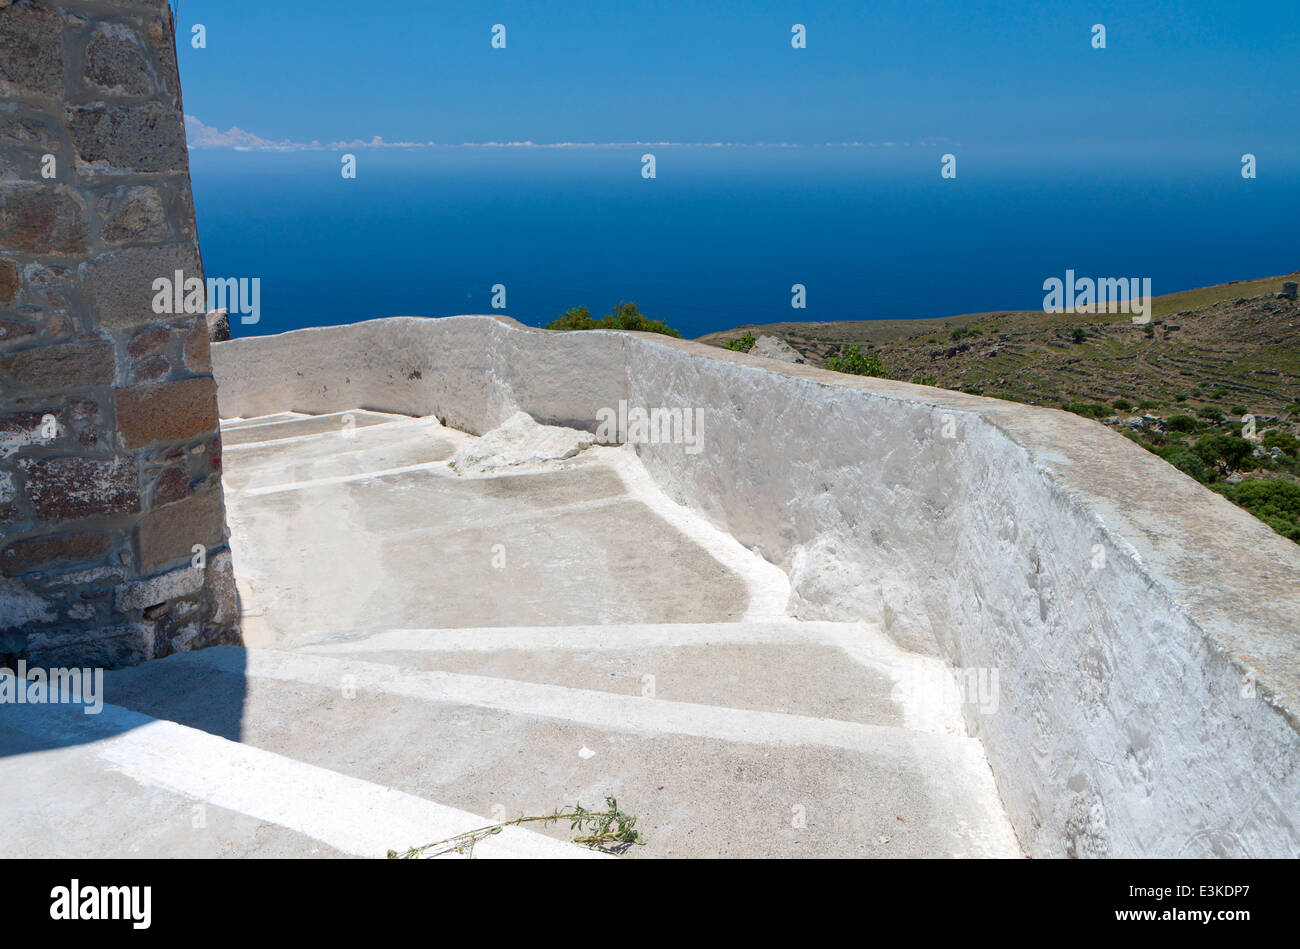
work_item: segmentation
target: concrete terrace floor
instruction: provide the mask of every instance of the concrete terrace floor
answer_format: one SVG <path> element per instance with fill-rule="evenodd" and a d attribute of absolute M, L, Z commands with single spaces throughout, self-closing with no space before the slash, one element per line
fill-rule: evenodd
<path fill-rule="evenodd" d="M 965 735 L 952 674 L 940 661 L 905 652 L 865 623 L 798 622 L 784 615 L 789 586 L 783 573 L 659 493 L 629 448 L 593 446 L 567 459 L 537 461 L 466 476 L 448 462 L 475 438 L 427 420 L 359 411 L 320 416 L 291 413 L 223 423 L 226 498 L 247 649 L 225 647 L 183 654 L 107 675 L 105 713 L 90 717 L 69 706 L 13 706 L 0 721 L 0 856 L 379 856 L 498 820 L 613 797 L 638 820 L 647 843 L 628 852 L 633 857 L 1019 856 L 980 743 Z M 511 829 L 478 845 L 476 856 L 595 856 L 573 845 L 567 824 L 541 830 Z"/>

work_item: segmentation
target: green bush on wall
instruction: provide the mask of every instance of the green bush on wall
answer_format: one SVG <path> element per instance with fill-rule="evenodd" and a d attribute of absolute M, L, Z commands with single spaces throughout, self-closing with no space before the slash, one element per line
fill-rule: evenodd
<path fill-rule="evenodd" d="M 563 315 L 545 326 L 549 330 L 574 331 L 605 329 L 648 332 L 680 338 L 680 333 L 658 320 L 652 320 L 641 314 L 636 304 L 620 302 L 609 314 L 599 320 L 593 319 L 587 307 L 579 306 L 570 309 Z"/>

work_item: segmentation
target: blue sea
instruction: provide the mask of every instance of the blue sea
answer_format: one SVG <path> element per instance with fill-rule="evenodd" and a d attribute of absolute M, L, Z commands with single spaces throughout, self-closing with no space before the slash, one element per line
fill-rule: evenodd
<path fill-rule="evenodd" d="M 261 278 L 261 322 L 232 326 L 237 336 L 391 316 L 499 312 L 538 326 L 580 304 L 599 317 L 622 300 L 692 337 L 741 325 L 781 321 L 928 317 L 1043 306 L 1043 281 L 1053 276 L 1150 277 L 1155 295 L 1300 269 L 1300 158 L 1289 156 L 1286 167 L 1261 159 L 1258 179 L 1241 178 L 1241 148 L 1199 155 L 1131 155 L 1120 149 L 1029 154 L 909 147 L 448 147 L 357 149 L 357 178 L 342 178 L 339 151 L 192 151 L 191 166 L 205 268 L 209 277 Z M 940 178 L 940 154 L 957 153 L 957 178 Z M 806 286 L 806 310 L 790 307 L 793 284 Z M 641 154 L 655 153 L 656 178 L 642 178 Z M 492 286 L 506 287 L 506 308 L 492 310 Z"/>

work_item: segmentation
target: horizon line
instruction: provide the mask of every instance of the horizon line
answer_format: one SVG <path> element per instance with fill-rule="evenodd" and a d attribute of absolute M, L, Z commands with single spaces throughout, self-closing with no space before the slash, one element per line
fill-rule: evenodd
<path fill-rule="evenodd" d="M 229 149 L 241 151 L 286 151 L 382 148 L 406 149 L 425 148 L 506 148 L 551 149 L 663 147 L 680 148 L 720 148 L 739 147 L 762 148 L 886 148 L 949 145 L 959 144 L 943 137 L 924 138 L 917 142 L 896 142 L 891 140 L 876 142 L 857 141 L 813 143 L 781 142 L 689 142 L 667 141 L 593 142 L 536 142 L 529 140 L 470 142 L 403 141 L 389 142 L 377 135 L 368 140 L 296 142 L 288 139 L 272 141 L 234 126 L 223 132 L 214 127 L 205 125 L 198 117 L 187 113 L 184 120 L 188 147 L 192 149 Z"/>

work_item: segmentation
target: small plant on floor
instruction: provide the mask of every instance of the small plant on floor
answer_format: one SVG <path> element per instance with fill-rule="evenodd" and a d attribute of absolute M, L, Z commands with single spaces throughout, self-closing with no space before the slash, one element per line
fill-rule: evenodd
<path fill-rule="evenodd" d="M 499 834 L 508 826 L 537 822 L 551 824 L 566 820 L 570 822 L 570 830 L 584 831 L 573 838 L 573 842 L 587 848 L 613 854 L 622 854 L 633 845 L 644 845 L 645 841 L 636 827 L 637 818 L 618 809 L 616 798 L 608 795 L 605 799 L 606 809 L 602 811 L 588 811 L 579 802 L 568 809 L 558 809 L 551 815 L 525 816 L 489 825 L 425 845 L 401 851 L 388 850 L 388 859 L 416 859 L 423 855 L 435 856 L 452 852 L 472 857 L 474 845 L 483 839 Z"/>

